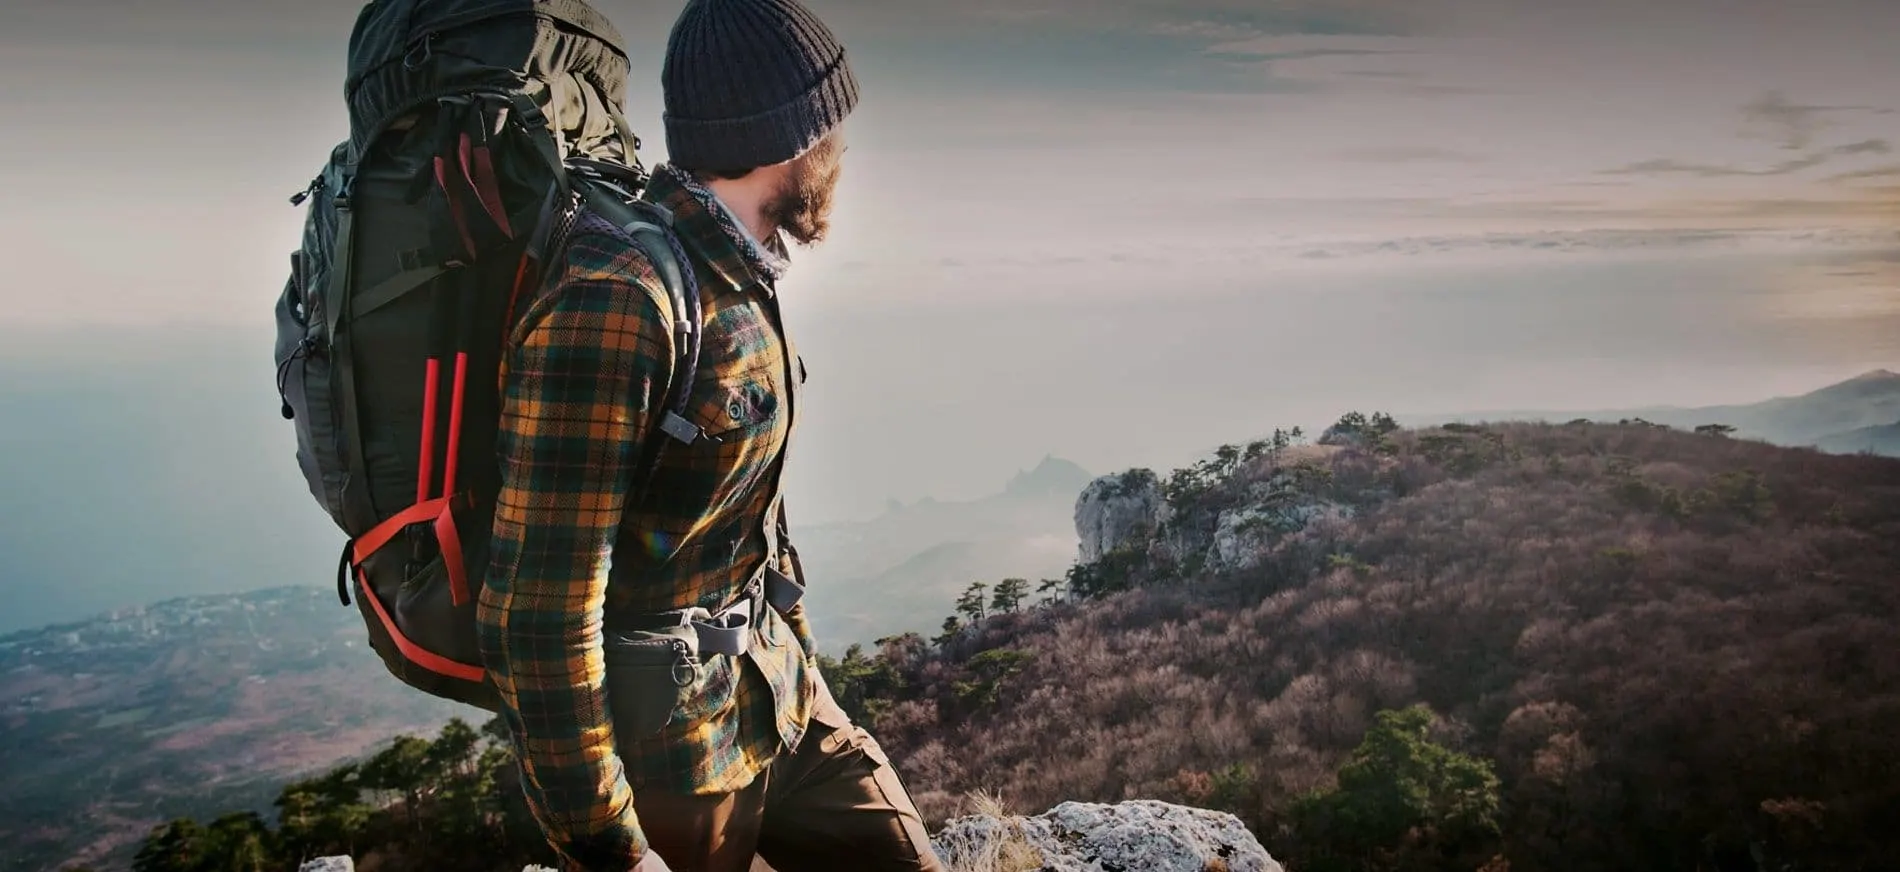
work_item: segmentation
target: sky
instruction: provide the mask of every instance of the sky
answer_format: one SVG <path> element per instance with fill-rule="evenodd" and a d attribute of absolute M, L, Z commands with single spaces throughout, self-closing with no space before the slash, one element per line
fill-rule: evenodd
<path fill-rule="evenodd" d="M 794 256 L 785 314 L 812 374 L 787 482 L 795 524 L 865 517 L 891 499 L 980 497 L 1050 453 L 1097 471 L 1184 464 L 1205 447 L 1294 424 L 1316 428 L 1350 409 L 1414 412 L 1741 402 L 1804 391 L 1878 367 L 1900 368 L 1900 7 L 1891 0 L 1545 0 L 810 0 L 848 49 L 862 87 L 831 241 Z M 346 133 L 341 70 L 356 3 L 279 0 L 11 0 L 0 14 L 0 173 L 0 457 L 0 631 L 186 593 L 327 581 L 341 539 L 302 488 L 270 378 L 271 315 L 303 216 L 287 202 Z M 628 37 L 634 65 L 626 103 L 649 165 L 665 159 L 657 73 L 677 3 L 597 2 Z"/>

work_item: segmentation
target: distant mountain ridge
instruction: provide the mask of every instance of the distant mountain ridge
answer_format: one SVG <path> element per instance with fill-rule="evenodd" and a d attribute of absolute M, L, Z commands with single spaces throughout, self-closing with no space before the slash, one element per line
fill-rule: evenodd
<path fill-rule="evenodd" d="M 1831 453 L 1857 453 L 1864 452 L 1892 456 L 1900 456 L 1900 421 L 1892 424 L 1866 427 L 1832 435 L 1817 441 L 1816 446 Z"/>
<path fill-rule="evenodd" d="M 827 650 L 841 650 L 851 642 L 868 642 L 887 633 L 931 630 L 949 613 L 955 597 L 972 581 L 990 583 L 1009 576 L 1036 579 L 1061 576 L 1078 554 L 1073 515 L 1076 500 L 1093 476 L 1076 463 L 1046 455 L 1034 468 L 1017 472 L 998 493 L 970 501 L 922 500 L 908 505 L 893 503 L 884 514 L 866 521 L 795 527 L 792 534 L 810 583 L 811 617 L 820 646 Z"/>
<path fill-rule="evenodd" d="M 1079 493 L 1094 477 L 1079 465 L 1047 454 L 1040 463 L 1032 469 L 1020 472 L 1006 484 L 1004 494 L 1014 496 L 1070 496 Z"/>
<path fill-rule="evenodd" d="M 1900 455 L 1900 374 L 1882 367 L 1801 395 L 1777 397 L 1754 403 L 1693 407 L 1667 406 L 1611 410 L 1503 410 L 1394 416 L 1407 427 L 1436 426 L 1453 422 L 1544 421 L 1558 423 L 1574 419 L 1608 422 L 1637 418 L 1682 429 L 1709 424 L 1723 424 L 1737 428 L 1735 435 L 1790 447 L 1814 447 L 1834 453 L 1853 453 L 1865 450 L 1887 455 Z"/>

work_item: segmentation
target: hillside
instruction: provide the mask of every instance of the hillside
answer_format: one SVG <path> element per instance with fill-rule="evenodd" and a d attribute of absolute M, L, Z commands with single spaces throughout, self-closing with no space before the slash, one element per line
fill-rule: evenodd
<path fill-rule="evenodd" d="M 358 613 L 319 588 L 285 588 L 248 594 L 173 600 L 92 620 L 0 637 L 0 765 L 6 776 L 0 795 L 0 870 L 41 870 L 68 861 L 124 861 L 150 827 L 174 817 L 242 807 L 265 811 L 287 777 L 326 768 L 406 730 L 433 731 L 455 714 L 469 711 L 402 688 L 366 646 Z"/>
<path fill-rule="evenodd" d="M 1672 406 L 1613 410 L 1560 411 L 1546 410 L 1521 410 L 1397 416 L 1406 426 L 1436 426 L 1451 422 L 1524 421 L 1563 422 L 1578 418 L 1607 423 L 1635 418 L 1688 430 L 1704 424 L 1725 424 L 1736 428 L 1736 435 L 1792 447 L 1816 446 L 1832 452 L 1851 453 L 1871 448 L 1876 453 L 1900 456 L 1900 443 L 1893 435 L 1900 425 L 1900 373 L 1877 369 L 1799 396 L 1777 397 L 1754 403 L 1684 408 Z M 1880 439 L 1874 428 L 1884 428 L 1887 436 Z"/>
<path fill-rule="evenodd" d="M 1892 738 L 1900 729 L 1900 460 L 1827 454 L 1651 426 L 1513 424 L 1394 432 L 1374 424 L 1324 447 L 1234 450 L 1166 478 L 1139 470 L 1091 484 L 1076 514 L 1100 521 L 1084 533 L 1084 550 L 1103 556 L 1071 573 L 1067 601 L 995 615 L 934 640 L 911 635 L 831 666 L 842 692 L 905 770 L 928 817 L 944 818 L 970 790 L 995 789 L 1018 807 L 1142 797 L 1234 810 L 1291 869 L 1473 869 L 1495 855 L 1513 871 L 1573 869 L 1886 869 L 1900 843 L 1900 774 Z M 1426 705 L 1431 737 L 1486 764 L 1446 792 L 1418 792 L 1444 765 L 1421 763 L 1395 793 L 1368 788 L 1368 757 L 1352 754 L 1380 713 Z"/>
<path fill-rule="evenodd" d="M 1353 415 L 1318 445 L 1256 442 L 1164 476 L 1140 469 L 1091 481 L 1070 510 L 1083 555 L 1052 600 L 964 598 L 941 635 L 891 635 L 871 657 L 858 648 L 821 662 L 842 703 L 877 729 L 934 829 L 991 791 L 1019 810 L 1142 798 L 1231 812 L 1299 872 L 1431 870 L 1875 870 L 1899 847 L 1900 777 L 1891 740 L 1900 724 L 1900 542 L 1900 460 L 1835 455 L 1647 424 L 1511 424 L 1400 430 L 1390 418 Z M 41 794 L 70 772 L 74 795 L 98 797 L 107 785 L 77 778 L 145 760 L 80 748 L 80 726 L 162 738 L 184 713 L 170 697 L 293 670 L 294 663 L 243 660 L 296 632 L 271 624 L 209 647 L 205 660 L 148 690 L 107 700 L 55 699 L 67 726 L 6 761 L 42 768 Z M 43 658 L 31 669 L 6 661 L 11 718 L 108 637 L 165 627 L 166 647 L 126 648 L 118 669 L 138 676 L 181 658 L 183 628 L 254 624 L 257 610 L 311 627 L 333 607 L 280 592 L 278 606 L 172 603 L 149 614 L 0 640 L 7 657 Z M 267 807 L 287 768 L 249 751 L 261 733 L 204 726 L 232 737 L 209 756 L 152 755 L 231 786 L 223 800 L 149 804 L 140 820 Z M 536 850 L 491 750 L 482 752 L 439 823 L 452 829 L 474 819 L 501 843 L 478 850 L 504 868 Z M 332 851 L 375 843 L 391 871 L 440 855 L 436 826 L 404 837 L 400 805 L 357 835 L 295 831 Z M 278 728 L 312 721 L 365 747 L 411 726 L 353 729 L 377 681 L 277 718 Z M 327 797 L 332 779 L 388 795 L 396 767 L 336 770 L 310 788 Z M 224 815 L 226 839 L 266 839 L 265 823 Z M 42 829 L 65 819 L 16 795 L 10 814 L 33 810 Z M 949 546 L 924 551 L 916 563 L 958 560 Z M 329 675 L 339 685 L 378 672 Z M 263 717 L 257 697 L 239 711 Z"/>
<path fill-rule="evenodd" d="M 980 499 L 961 502 L 925 500 L 907 505 L 895 504 L 877 518 L 859 523 L 795 526 L 795 542 L 812 585 L 809 593 L 814 630 L 823 649 L 835 654 L 852 642 L 865 643 L 888 634 L 933 629 L 941 619 L 935 610 L 972 581 L 1017 576 L 1035 579 L 1061 576 L 1075 560 L 1076 540 L 1072 516 L 1075 500 L 1091 476 L 1073 463 L 1051 457 L 1014 476 L 1001 491 Z"/>
<path fill-rule="evenodd" d="M 207 819 L 213 811 L 247 809 L 266 813 L 287 778 L 332 767 L 405 731 L 429 733 L 468 709 L 432 700 L 400 686 L 366 647 L 358 614 L 321 589 L 297 587 L 239 595 L 193 597 L 0 637 L 0 770 L 6 773 L 0 797 L 0 870 L 41 870 L 69 860 L 121 866 L 151 826 L 180 816 Z M 827 649 L 908 629 L 972 580 L 1016 574 L 1059 576 L 1074 561 L 1075 536 L 1069 514 L 1089 475 L 1069 462 L 1049 457 L 986 498 L 964 502 L 925 501 L 892 509 L 870 522 L 798 528 L 801 555 L 813 579 L 812 608 Z"/>
<path fill-rule="evenodd" d="M 1863 452 L 1888 456 L 1900 457 L 1900 422 L 1879 426 L 1865 427 L 1826 437 L 1816 442 L 1816 448 L 1835 453 L 1859 453 Z"/>

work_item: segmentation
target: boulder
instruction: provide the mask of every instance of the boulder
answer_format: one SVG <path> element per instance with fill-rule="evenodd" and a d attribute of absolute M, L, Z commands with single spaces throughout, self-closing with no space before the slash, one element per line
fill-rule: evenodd
<path fill-rule="evenodd" d="M 1048 872 L 1280 872 L 1282 867 L 1234 815 L 1141 799 L 1112 805 L 1066 802 L 1036 817 L 1012 818 L 978 815 L 950 820 L 933 840 L 934 848 L 949 867 L 956 870 L 1020 869 Z"/>
<path fill-rule="evenodd" d="M 1142 544 L 1168 519 L 1168 507 L 1159 478 L 1149 469 L 1135 469 L 1122 473 L 1100 477 L 1089 483 L 1078 497 L 1074 513 L 1075 526 L 1079 539 L 1080 563 L 1091 563 L 1124 546 Z"/>
<path fill-rule="evenodd" d="M 297 872 L 355 872 L 353 860 L 347 856 L 327 856 L 312 859 L 304 862 L 299 868 Z M 558 872 L 548 867 L 531 865 L 524 868 L 523 872 Z"/>

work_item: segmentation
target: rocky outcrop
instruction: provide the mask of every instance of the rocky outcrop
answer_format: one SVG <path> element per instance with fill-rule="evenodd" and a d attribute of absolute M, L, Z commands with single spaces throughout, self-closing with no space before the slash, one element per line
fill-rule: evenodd
<path fill-rule="evenodd" d="M 1076 502 L 1075 515 L 1082 564 L 1091 564 L 1116 551 L 1139 552 L 1164 564 L 1199 567 L 1216 572 L 1246 570 L 1258 564 L 1281 540 L 1322 520 L 1350 517 L 1353 510 L 1327 483 L 1321 471 L 1342 449 L 1338 446 L 1295 446 L 1241 468 L 1236 476 L 1247 485 L 1226 488 L 1218 500 L 1194 500 L 1182 510 L 1170 505 L 1160 480 L 1151 470 L 1139 469 L 1098 478 L 1086 487 Z"/>
<path fill-rule="evenodd" d="M 1130 801 L 1112 805 L 1068 802 L 1034 818 L 1008 818 L 980 815 L 951 820 L 932 841 L 947 866 L 960 872 L 982 872 L 1006 866 L 997 859 L 1009 858 L 1008 868 L 1031 868 L 1047 872 L 1201 872 L 1214 869 L 1232 872 L 1281 872 L 1282 868 L 1235 816 L 1155 801 Z"/>
<path fill-rule="evenodd" d="M 1078 498 L 1075 509 L 1075 525 L 1079 537 L 1080 559 L 1082 563 L 1091 563 L 1124 546 L 1145 541 L 1169 518 L 1168 505 L 1159 479 L 1152 470 L 1137 469 L 1095 479 L 1086 486 Z"/>
<path fill-rule="evenodd" d="M 299 867 L 298 872 L 355 872 L 355 866 L 353 860 L 347 856 L 331 856 L 312 859 L 306 861 Z M 549 867 L 531 865 L 524 868 L 523 872 L 557 872 Z"/>
<path fill-rule="evenodd" d="M 1035 817 L 968 816 L 949 821 L 931 842 L 950 872 L 995 872 L 1028 869 L 1046 872 L 1283 872 L 1282 867 L 1234 815 L 1148 800 L 1139 800 L 1110 805 L 1068 802 Z M 298 872 L 356 872 L 352 860 L 345 855 L 306 860 Z M 543 867 L 530 865 L 522 872 L 554 872 Z"/>

